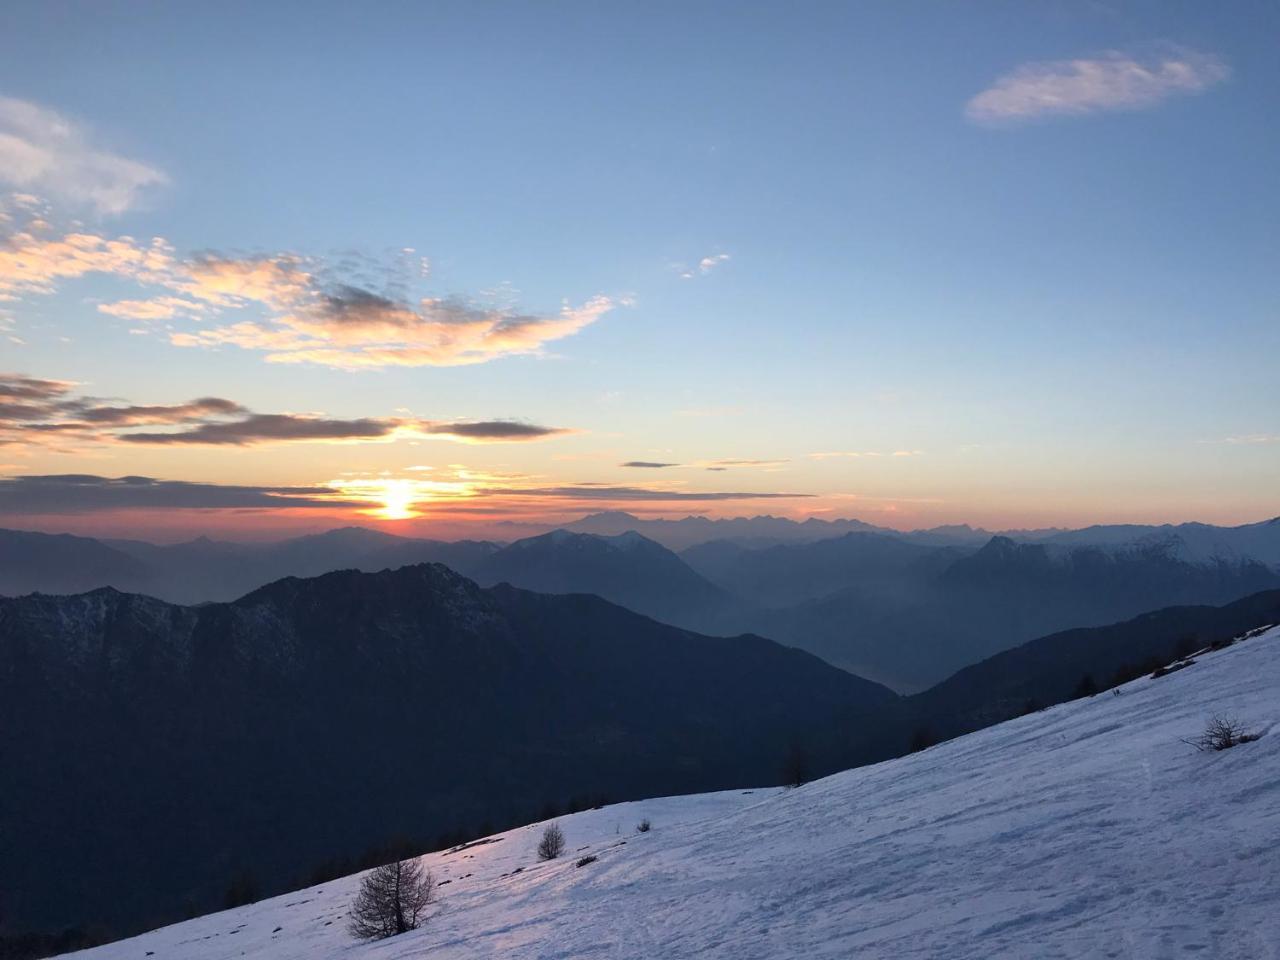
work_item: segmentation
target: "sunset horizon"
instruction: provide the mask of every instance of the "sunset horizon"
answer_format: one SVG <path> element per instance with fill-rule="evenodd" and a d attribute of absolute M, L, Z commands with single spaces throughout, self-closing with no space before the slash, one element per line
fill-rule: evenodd
<path fill-rule="evenodd" d="M 829 9 L 809 23 L 762 34 L 769 12 L 745 14 L 706 63 L 678 44 L 662 77 L 640 81 L 643 53 L 667 42 L 637 11 L 618 12 L 613 27 L 635 31 L 636 54 L 598 63 L 598 96 L 552 73 L 523 88 L 516 80 L 544 23 L 518 16 L 490 38 L 504 52 L 464 108 L 434 91 L 466 58 L 448 39 L 464 14 L 448 6 L 420 38 L 436 55 L 397 61 L 352 102 L 307 60 L 256 102 L 245 85 L 272 75 L 265 47 L 248 51 L 229 75 L 211 57 L 221 20 L 187 49 L 213 73 L 172 72 L 175 49 L 131 56 L 176 15 L 120 20 L 98 48 L 88 12 L 61 38 L 14 51 L 0 80 L 0 337 L 0 525 L 26 515 L 47 530 L 107 528 L 85 514 L 128 510 L 140 529 L 179 526 L 170 511 L 202 510 L 182 521 L 192 529 L 253 528 L 298 526 L 285 511 L 345 501 L 335 518 L 453 523 L 490 515 L 552 521 L 595 509 L 853 516 L 901 529 L 965 522 L 989 528 L 1198 521 L 1234 525 L 1280 514 L 1280 394 L 1268 370 L 1279 347 L 1266 171 L 1267 126 L 1251 109 L 1269 89 L 1249 34 L 1188 12 L 1178 41 L 1145 39 L 1140 15 L 1123 25 L 1081 10 L 1069 18 L 1073 42 L 1036 39 L 1033 13 L 999 44 L 980 39 L 980 18 L 943 17 L 983 55 L 962 58 L 929 33 L 929 81 L 870 44 L 825 75 L 802 56 L 853 15 Z M 345 135 L 322 150 L 312 108 L 285 112 L 278 105 L 303 86 L 344 113 Z M 494 190 L 493 158 L 509 124 L 522 131 L 519 173 Z M 763 68 L 732 94 L 713 66 L 734 52 L 759 56 Z M 618 119 L 618 104 L 641 110 L 662 147 L 640 168 L 630 156 L 646 139 Z M 39 478 L 69 475 L 160 480 L 150 491 L 100 483 L 35 491 Z M 701 77 L 722 95 L 685 111 L 660 109 L 673 89 Z M 430 124 L 401 123 L 396 81 L 428 91 Z M 544 43 L 566 51 L 610 20 L 586 12 Z M 67 66 L 62 78 L 36 87 L 22 73 L 40 48 Z M 906 40 L 911 20 L 883 9 L 865 15 L 863 29 Z M 323 44 L 373 28 L 333 9 Z M 602 130 L 576 153 L 553 150 L 563 130 Z M 1208 132 L 1258 145 L 1229 155 L 1203 147 Z M 358 149 L 393 129 L 397 149 L 378 157 Z M 543 125 L 528 125 L 523 111 L 540 101 L 556 105 Z M 180 106 L 199 97 L 214 119 L 198 124 Z M 760 139 L 765 119 L 786 130 L 785 143 Z M 159 74 L 172 77 L 172 97 L 153 93 Z M 1171 230 L 1172 213 L 1204 231 Z M 268 14 L 262 36 L 285 26 Z"/>
<path fill-rule="evenodd" d="M 525 512 L 486 507 L 472 513 L 447 508 L 436 514 L 429 499 L 412 499 L 406 508 L 393 496 L 391 508 L 385 501 L 357 499 L 331 509 L 323 504 L 313 508 L 237 508 L 153 511 L 94 511 L 78 514 L 19 514 L 1 519 L 0 526 L 43 533 L 145 540 L 158 543 L 175 543 L 198 538 L 246 542 L 269 542 L 350 527 L 370 529 L 397 536 L 451 541 L 473 539 L 504 541 L 536 535 L 603 514 L 625 514 L 640 520 L 677 521 L 690 518 L 721 520 L 781 519 L 801 523 L 807 520 L 864 523 L 872 527 L 905 533 L 964 527 L 994 535 L 1052 532 L 1111 526 L 1172 527 L 1188 524 L 1233 528 L 1268 523 L 1280 515 L 1238 516 L 1234 514 L 1181 516 L 1156 513 L 1080 515 L 1030 514 L 1025 522 L 1003 522 L 998 518 L 979 519 L 967 514 L 918 514 L 900 509 L 781 509 L 775 505 L 759 510 L 652 509 L 641 506 L 587 506 L 551 511 L 536 506 Z M 364 491 L 359 496 L 379 497 L 376 493 Z"/>

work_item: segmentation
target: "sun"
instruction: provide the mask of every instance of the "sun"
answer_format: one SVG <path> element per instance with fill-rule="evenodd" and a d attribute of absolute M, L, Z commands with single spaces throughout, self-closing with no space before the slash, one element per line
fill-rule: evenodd
<path fill-rule="evenodd" d="M 375 512 L 379 518 L 386 520 L 401 520 L 413 518 L 418 514 L 412 509 L 419 499 L 411 481 L 402 480 L 386 481 L 380 495 L 383 506 Z"/>
<path fill-rule="evenodd" d="M 422 506 L 468 498 L 474 495 L 473 480 L 453 480 L 441 481 L 410 478 L 377 477 L 373 478 L 341 478 L 330 481 L 329 487 L 337 492 L 338 497 L 348 502 L 357 500 L 361 505 L 358 510 L 361 515 L 384 521 L 399 521 L 423 517 Z"/>

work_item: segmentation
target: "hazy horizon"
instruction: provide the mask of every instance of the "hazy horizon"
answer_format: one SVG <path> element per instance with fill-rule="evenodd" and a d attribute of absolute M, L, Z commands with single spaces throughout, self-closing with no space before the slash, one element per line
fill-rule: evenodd
<path fill-rule="evenodd" d="M 3 528 L 55 535 L 64 534 L 102 539 L 130 539 L 162 544 L 179 543 L 203 537 L 230 542 L 267 543 L 350 528 L 371 530 L 403 537 L 446 541 L 475 540 L 508 541 L 538 535 L 596 517 L 598 513 L 578 513 L 540 520 L 440 521 L 418 518 L 392 521 L 364 514 L 353 518 L 335 517 L 329 522 L 313 516 L 297 518 L 296 524 L 253 529 L 229 527 L 221 517 L 203 525 L 183 518 L 177 526 L 140 525 L 137 514 L 127 512 L 117 515 L 88 514 L 78 518 L 57 518 L 57 522 L 46 525 L 15 523 Z M 704 519 L 716 521 L 789 520 L 799 524 L 810 518 L 830 523 L 861 522 L 886 531 L 901 533 L 926 532 L 938 529 L 964 527 L 993 535 L 1062 532 L 1098 527 L 1131 525 L 1157 527 L 1195 524 L 1229 528 L 1267 523 L 1280 517 L 1263 516 L 1237 524 L 1209 524 L 1196 519 L 1156 522 L 1119 520 L 1070 526 L 1022 527 L 990 527 L 974 523 L 961 522 L 922 526 L 875 522 L 853 515 L 839 516 L 789 517 L 766 513 L 711 516 L 699 513 L 648 514 L 635 511 L 601 511 L 600 513 L 624 512 L 641 522 Z"/>

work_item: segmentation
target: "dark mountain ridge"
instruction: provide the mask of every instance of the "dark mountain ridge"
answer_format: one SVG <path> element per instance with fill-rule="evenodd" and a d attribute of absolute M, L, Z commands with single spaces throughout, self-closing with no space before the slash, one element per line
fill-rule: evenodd
<path fill-rule="evenodd" d="M 0 816 L 0 857 L 8 932 L 82 925 L 115 935 L 215 906 L 231 878 L 262 894 L 300 885 L 323 862 L 347 863 L 371 848 L 423 850 L 544 816 L 566 804 L 777 782 L 799 747 L 811 775 L 878 760 L 1075 696 L 1087 674 L 1103 688 L 1118 671 L 1131 676 L 1199 647 L 1280 620 L 1280 589 L 1218 608 L 1178 606 L 1122 623 L 1049 635 L 966 668 L 930 690 L 907 699 L 759 637 L 713 638 L 669 627 L 588 595 L 543 596 L 506 585 L 485 589 L 437 564 L 372 574 L 344 570 L 313 579 L 285 578 L 231 602 L 185 607 L 105 588 L 76 596 L 33 595 L 0 601 Z M 1020 553 L 997 542 L 977 569 Z"/>
<path fill-rule="evenodd" d="M 65 534 L 54 534 L 0 529 L 0 594 L 16 595 L 38 591 L 57 593 L 77 593 L 116 582 L 143 584 L 149 573 L 146 565 L 127 553 L 95 539 Z"/>
<path fill-rule="evenodd" d="M 74 593 L 107 585 L 126 592 L 145 593 L 177 604 L 232 600 L 264 584 L 288 576 L 314 576 L 340 569 L 357 569 L 370 572 L 424 562 L 442 562 L 465 574 L 499 546 L 485 541 L 441 541 L 397 536 L 366 528 L 348 527 L 264 544 L 218 541 L 204 537 L 173 544 L 154 544 L 137 540 L 108 540 L 0 530 L 0 594 L 13 596 L 31 592 Z"/>
<path fill-rule="evenodd" d="M 441 565 L 425 564 L 372 574 L 349 571 L 275 582 L 232 602 L 186 607 L 106 588 L 74 596 L 32 595 L 0 601 L 0 769 L 7 771 L 0 804 L 7 923 L 11 929 L 57 929 L 74 921 L 122 932 L 216 905 L 232 876 L 251 876 L 263 892 L 299 884 L 313 866 L 405 838 L 425 850 L 443 837 L 477 835 L 488 825 L 526 822 L 574 797 L 629 798 L 780 781 L 788 750 L 802 742 L 820 770 L 842 762 L 846 718 L 895 699 L 889 691 L 760 637 L 712 638 L 669 627 L 589 595 L 545 596 L 506 586 L 484 589 Z"/>
<path fill-rule="evenodd" d="M 1173 604 L 1222 603 L 1280 585 L 1280 567 L 1255 558 L 1280 542 L 1280 522 L 1226 528 L 1192 524 L 1161 528 L 1099 528 L 1033 541 L 997 535 L 978 547 L 932 544 L 886 532 L 859 530 L 826 539 L 763 545 L 757 541 L 715 540 L 687 549 L 682 557 L 637 532 L 606 536 L 561 530 L 502 546 L 484 541 L 446 542 L 399 537 L 354 527 L 270 544 L 237 544 L 200 540 L 168 546 L 0 531 L 0 593 L 74 592 L 102 585 L 188 603 L 229 599 L 285 575 L 312 576 L 343 567 L 374 571 L 425 561 L 442 563 L 489 586 L 500 582 L 548 593 L 591 593 L 673 625 L 722 636 L 751 631 L 815 653 L 832 664 L 906 692 L 923 689 L 961 667 L 1032 638 L 1072 627 L 1100 625 Z M 610 523 L 628 523 L 629 514 L 608 514 Z M 795 525 L 794 521 L 764 517 L 755 521 Z M 703 518 L 667 522 L 728 523 Z M 1077 544 L 1075 533 L 1100 541 Z"/>
<path fill-rule="evenodd" d="M 541 593 L 590 593 L 656 619 L 691 629 L 717 632 L 738 606 L 731 596 L 688 566 L 680 557 L 653 541 L 635 532 L 606 537 L 559 530 L 541 536 L 518 541 L 484 558 L 469 575 L 485 586 L 504 582 Z"/>
<path fill-rule="evenodd" d="M 964 668 L 934 687 L 889 706 L 899 731 L 908 729 L 930 741 L 958 736 L 1052 704 L 1102 691 L 1204 648 L 1280 622 L 1280 589 L 1255 594 L 1222 606 L 1177 606 L 1151 611 L 1118 624 L 1069 630 L 1044 636 Z"/>

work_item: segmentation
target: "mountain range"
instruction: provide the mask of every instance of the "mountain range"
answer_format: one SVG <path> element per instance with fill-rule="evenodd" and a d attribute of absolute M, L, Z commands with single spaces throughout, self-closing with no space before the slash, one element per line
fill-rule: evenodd
<path fill-rule="evenodd" d="M 73 920 L 120 932 L 215 906 L 233 878 L 248 876 L 257 889 L 283 890 L 320 865 L 401 841 L 423 847 L 530 820 L 549 806 L 780 781 L 789 752 L 801 743 L 816 767 L 832 769 L 845 762 L 843 736 L 853 717 L 896 699 L 891 692 L 803 653 L 754 636 L 715 639 L 668 626 L 588 595 L 549 596 L 502 585 L 485 590 L 440 564 L 423 564 L 370 574 L 348 571 L 271 583 L 233 602 L 180 606 L 107 588 L 72 596 L 31 595 L 0 601 L 0 826 L 6 923 L 19 929 L 57 929 Z"/>
<path fill-rule="evenodd" d="M 289 576 L 308 577 L 342 569 L 374 571 L 427 562 L 440 562 L 460 570 L 470 570 L 500 546 L 486 541 L 447 541 L 401 537 L 365 528 L 350 527 L 269 543 L 216 541 L 204 537 L 176 544 L 155 544 L 137 540 L 99 540 L 83 537 L 0 529 L 0 595 L 14 596 L 32 592 L 73 593 L 108 586 L 127 592 L 143 593 L 178 604 L 233 600 L 269 582 Z"/>
<path fill-rule="evenodd" d="M 400 851 L 439 849 L 513 825 L 606 801 L 791 781 L 890 757 L 1081 694 L 1085 677 L 1097 678 L 1094 689 L 1280 619 L 1280 590 L 1220 608 L 1177 608 L 1109 627 L 1049 636 L 976 665 L 930 691 L 908 698 L 758 636 L 715 638 L 661 624 L 592 596 L 538 594 L 503 585 L 485 589 L 439 564 L 423 564 L 371 574 L 348 571 L 272 583 L 232 603 L 180 606 L 107 588 L 72 596 L 33 595 L 0 601 L 0 766 L 7 774 L 0 804 L 5 920 L 11 943 L 74 943 L 81 933 L 43 940 L 39 934 L 78 925 L 92 938 L 111 937 L 217 907 L 294 887 Z"/>
<path fill-rule="evenodd" d="M 1118 546 L 1066 546 L 1048 543 L 1023 543 L 995 536 L 979 550 L 962 555 L 937 553 L 894 568 L 886 564 L 880 577 L 860 579 L 821 598 L 750 616 L 750 629 L 810 651 L 839 666 L 907 693 L 935 684 L 962 667 L 1045 634 L 1072 628 L 1104 625 L 1162 607 L 1193 604 L 1223 604 L 1257 592 L 1280 587 L 1280 569 L 1252 559 L 1187 560 L 1170 550 L 1168 541 L 1144 541 Z M 797 568 L 804 560 L 796 559 L 820 544 L 778 548 L 773 560 L 778 571 Z"/>
<path fill-rule="evenodd" d="M 510 543 L 414 539 L 353 527 L 267 544 L 226 543 L 203 539 L 168 545 L 0 530 L 0 594 L 79 592 L 105 585 L 181 603 L 228 601 L 285 576 L 313 576 L 340 568 L 373 572 L 419 562 L 440 562 L 487 587 L 503 583 L 547 594 L 592 594 L 672 625 L 711 634 L 757 633 L 816 654 L 832 664 L 905 693 L 924 689 L 968 664 L 1050 632 L 1109 623 L 1165 606 L 1223 603 L 1280 585 L 1280 521 L 1228 528 L 1186 523 L 1177 527 L 1096 527 L 1030 540 L 993 535 L 984 542 L 934 542 L 931 538 L 862 528 L 822 539 L 778 542 L 767 537 L 707 540 L 677 554 L 635 530 L 608 535 L 559 530 Z M 776 518 L 727 521 L 690 518 L 678 521 L 644 521 L 723 530 L 813 528 Z M 626 524 L 631 515 L 614 513 L 585 518 L 593 524 Z"/>
<path fill-rule="evenodd" d="M 1022 542 L 1051 542 L 1066 545 L 1116 545 L 1145 539 L 1181 541 L 1177 549 L 1186 551 L 1185 559 L 1252 558 L 1272 565 L 1280 563 L 1280 518 L 1226 528 L 1197 522 L 1155 525 L 1129 524 L 1097 525 L 1075 530 L 1059 528 L 988 530 L 960 523 L 906 532 L 853 519 L 825 519 L 811 517 L 801 521 L 765 515 L 751 517 L 715 518 L 693 515 L 678 519 L 644 518 L 622 511 L 603 511 L 561 525 L 564 530 L 608 536 L 636 531 L 678 552 L 714 540 L 733 540 L 748 548 L 828 539 L 850 533 L 876 533 L 930 546 L 980 546 L 996 535 Z M 545 526 L 514 522 L 495 524 L 503 540 L 513 540 L 549 531 Z"/>

